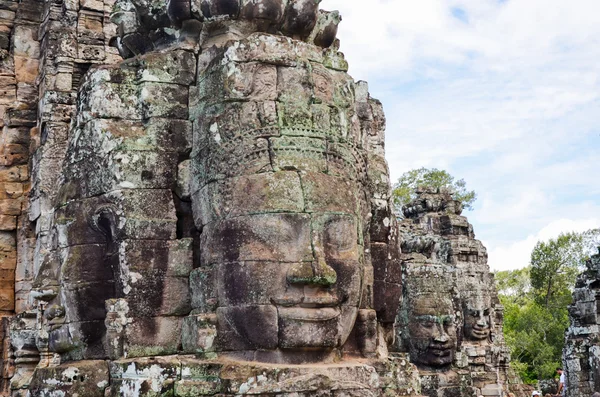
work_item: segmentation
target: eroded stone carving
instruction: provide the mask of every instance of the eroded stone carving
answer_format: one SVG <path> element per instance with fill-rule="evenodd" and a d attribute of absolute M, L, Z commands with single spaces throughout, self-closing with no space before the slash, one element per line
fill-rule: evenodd
<path fill-rule="evenodd" d="M 218 322 L 217 339 L 222 349 L 244 355 L 259 351 L 262 359 L 279 361 L 311 355 L 307 352 L 299 354 L 298 349 L 313 348 L 317 356 L 343 346 L 353 327 L 365 285 L 365 258 L 363 252 L 368 241 L 370 205 L 366 174 L 366 150 L 361 147 L 364 133 L 355 114 L 354 83 L 344 72 L 325 67 L 321 56 L 301 43 L 256 33 L 214 56 L 200 78 L 195 124 L 195 146 L 192 153 L 192 203 L 197 228 L 202 230 L 200 246 L 202 267 L 212 269 L 215 278 Z M 273 51 L 267 63 L 257 52 L 257 43 L 267 51 Z M 305 58 L 289 59 L 292 53 L 300 53 Z"/>
<path fill-rule="evenodd" d="M 440 296 L 434 293 L 414 297 L 406 303 L 409 307 L 408 322 L 406 329 L 405 343 L 408 343 L 411 360 L 416 363 L 434 367 L 441 367 L 450 365 L 453 361 L 457 345 L 457 333 L 455 313 L 452 302 L 447 296 Z"/>

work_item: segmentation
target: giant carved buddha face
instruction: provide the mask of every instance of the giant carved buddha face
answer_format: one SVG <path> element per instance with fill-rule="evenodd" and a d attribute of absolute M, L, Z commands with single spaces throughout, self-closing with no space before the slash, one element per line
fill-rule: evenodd
<path fill-rule="evenodd" d="M 408 311 L 408 333 L 405 337 L 409 350 L 411 361 L 417 364 L 433 367 L 439 367 L 446 366 L 452 363 L 457 346 L 456 321 L 452 303 L 450 299 L 427 294 L 429 295 L 419 295 L 411 299 Z"/>
<path fill-rule="evenodd" d="M 209 84 L 210 79 L 200 80 L 192 159 L 192 203 L 196 226 L 201 232 L 201 266 L 213 269 L 216 289 L 217 345 L 220 350 L 258 361 L 295 362 L 320 361 L 329 353 L 343 346 L 354 325 L 362 293 L 364 262 L 364 233 L 370 211 L 367 207 L 366 157 L 359 119 L 350 117 L 354 113 L 353 80 L 345 74 L 331 70 L 317 63 L 279 61 L 238 63 L 228 61 L 229 54 L 237 48 L 252 48 L 257 40 L 262 40 L 260 53 L 266 52 L 277 58 L 287 46 L 294 53 L 300 50 L 301 43 L 264 35 L 226 51 L 219 62 L 212 60 L 204 74 L 234 80 L 235 84 Z"/>
<path fill-rule="evenodd" d="M 315 352 L 316 359 L 323 352 L 342 346 L 351 330 L 355 320 L 361 292 L 363 266 L 358 233 L 359 222 L 355 213 L 310 212 L 254 214 L 223 220 L 206 228 L 203 234 L 204 259 L 215 264 L 218 301 L 219 338 L 224 349 L 236 351 L 261 350 L 279 350 L 278 356 L 285 356 L 285 350 L 309 350 Z M 288 172 L 260 175 L 258 179 L 297 178 L 304 179 L 304 175 Z M 317 199 L 336 200 L 336 188 L 323 190 L 324 196 Z M 277 188 L 271 193 L 284 200 L 290 191 Z"/>
<path fill-rule="evenodd" d="M 274 137 L 273 143 L 285 138 L 286 147 L 266 152 L 254 152 L 245 166 L 229 168 L 227 172 L 238 169 L 239 175 L 209 182 L 194 195 L 196 224 L 201 226 L 201 264 L 214 269 L 217 300 L 218 344 L 220 349 L 248 359 L 291 363 L 324 360 L 330 352 L 343 346 L 353 327 L 362 293 L 365 212 L 360 210 L 364 207 L 365 187 L 348 171 L 335 172 L 334 167 L 327 167 L 326 155 L 314 147 L 306 147 L 306 137 Z M 240 145 L 248 151 L 253 145 Z M 278 134 L 280 130 L 273 128 L 270 133 Z M 205 169 L 200 159 L 199 169 Z"/>

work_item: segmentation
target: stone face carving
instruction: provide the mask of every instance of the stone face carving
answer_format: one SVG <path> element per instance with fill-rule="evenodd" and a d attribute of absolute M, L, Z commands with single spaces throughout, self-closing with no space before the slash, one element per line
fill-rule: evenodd
<path fill-rule="evenodd" d="M 566 379 L 566 395 L 570 397 L 577 397 L 590 395 L 600 390 L 600 349 L 598 345 L 598 338 L 600 334 L 598 327 L 600 322 L 598 318 L 600 279 L 600 247 L 599 253 L 595 255 L 587 262 L 585 271 L 578 276 L 573 294 L 573 303 L 569 308 L 570 326 L 566 332 L 566 339 L 563 354 L 563 360 Z"/>
<path fill-rule="evenodd" d="M 407 334 L 406 338 L 408 343 L 411 360 L 416 363 L 434 367 L 448 366 L 452 363 L 457 346 L 456 324 L 455 313 L 451 300 L 444 296 L 440 297 L 434 294 L 418 296 L 409 301 L 409 307 Z"/>
<path fill-rule="evenodd" d="M 463 337 L 465 341 L 483 344 L 493 342 L 493 339 L 497 337 L 495 328 L 496 324 L 496 313 L 498 303 L 493 301 L 494 291 L 489 287 L 488 283 L 493 282 L 485 272 L 469 271 L 471 272 L 463 272 L 469 280 L 463 281 L 462 292 L 462 307 L 464 320 L 463 331 Z"/>
<path fill-rule="evenodd" d="M 199 143 L 192 151 L 192 203 L 197 228 L 202 230 L 200 247 L 202 265 L 213 269 L 216 281 L 218 340 L 223 350 L 245 354 L 260 350 L 264 360 L 284 360 L 288 350 L 313 348 L 319 360 L 322 353 L 343 346 L 353 327 L 363 292 L 365 265 L 365 235 L 369 229 L 366 176 L 366 152 L 361 147 L 361 127 L 353 131 L 352 119 L 347 114 L 356 112 L 353 97 L 354 83 L 344 72 L 328 69 L 318 60 L 289 63 L 288 54 L 311 49 L 286 40 L 263 35 L 254 35 L 234 46 L 226 46 L 222 55 L 217 55 L 202 74 L 207 77 L 199 84 L 195 141 Z M 270 50 L 281 51 L 270 54 L 269 63 L 251 58 L 256 44 L 274 41 Z M 223 85 L 213 84 L 214 79 L 226 81 Z"/>
<path fill-rule="evenodd" d="M 464 318 L 464 324 L 463 331 L 466 339 L 476 341 L 489 339 L 491 334 L 491 316 L 492 308 L 490 298 L 479 295 L 481 296 L 472 296 L 466 299 L 464 303 L 464 310 L 463 314 Z"/>

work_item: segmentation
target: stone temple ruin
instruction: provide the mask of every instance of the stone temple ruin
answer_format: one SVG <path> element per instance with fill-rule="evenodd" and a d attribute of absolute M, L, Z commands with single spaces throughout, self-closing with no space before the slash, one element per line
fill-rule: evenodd
<path fill-rule="evenodd" d="M 51 2 L 2 0 L 0 8 L 0 70 L 3 162 L 0 169 L 0 229 L 2 257 L 0 295 L 2 346 L 0 396 L 82 396 L 321 395 L 500 396 L 508 392 L 508 356 L 502 340 L 502 312 L 487 264 L 487 254 L 449 191 L 421 190 L 417 199 L 404 208 L 405 219 L 397 221 L 391 210 L 389 174 L 384 156 L 385 119 L 381 103 L 370 96 L 366 83 L 353 81 L 336 37 L 339 13 L 318 10 L 319 0 L 59 0 Z"/>
<path fill-rule="evenodd" d="M 567 385 L 566 394 L 569 397 L 591 396 L 594 392 L 600 392 L 600 321 L 599 317 L 600 309 L 600 248 L 599 253 L 591 258 L 587 265 L 587 270 L 578 276 L 573 296 L 574 303 L 569 307 L 569 314 L 571 325 L 567 331 L 565 347 L 563 353 L 563 359 Z"/>

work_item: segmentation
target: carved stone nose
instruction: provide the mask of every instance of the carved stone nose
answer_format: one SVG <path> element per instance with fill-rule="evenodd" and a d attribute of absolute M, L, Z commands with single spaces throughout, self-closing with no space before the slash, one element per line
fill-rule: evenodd
<path fill-rule="evenodd" d="M 291 284 L 313 285 L 318 286 L 328 287 L 336 283 L 337 279 L 337 275 L 334 269 L 327 265 L 324 259 L 320 258 L 313 262 L 304 262 L 293 266 L 288 272 L 287 277 L 287 281 Z"/>
<path fill-rule="evenodd" d="M 449 341 L 449 336 L 446 332 L 443 327 L 443 325 L 437 325 L 437 328 L 436 326 L 437 332 L 435 336 L 434 334 L 434 339 L 436 342 L 445 343 Z"/>

